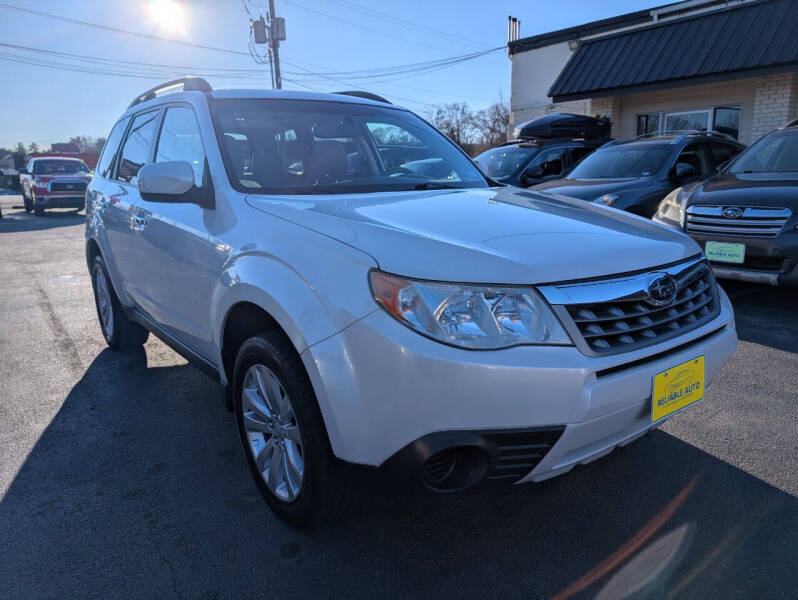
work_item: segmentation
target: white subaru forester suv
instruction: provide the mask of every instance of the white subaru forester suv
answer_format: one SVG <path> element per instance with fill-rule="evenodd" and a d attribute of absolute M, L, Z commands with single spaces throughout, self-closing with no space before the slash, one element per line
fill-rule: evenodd
<path fill-rule="evenodd" d="M 213 90 L 203 79 L 186 77 L 139 95 L 112 129 L 87 193 L 86 251 L 102 332 L 111 348 L 141 345 L 150 331 L 225 386 L 248 463 L 265 499 L 277 514 L 297 526 L 318 523 L 338 505 L 344 489 L 365 475 L 441 491 L 458 491 L 490 479 L 514 483 L 544 480 L 604 455 L 642 435 L 678 411 L 703 398 L 706 387 L 734 352 L 737 341 L 732 308 L 697 245 L 684 235 L 624 212 L 576 200 L 501 186 L 485 178 L 461 150 L 418 116 L 365 93 L 319 94 L 291 92 Z"/>

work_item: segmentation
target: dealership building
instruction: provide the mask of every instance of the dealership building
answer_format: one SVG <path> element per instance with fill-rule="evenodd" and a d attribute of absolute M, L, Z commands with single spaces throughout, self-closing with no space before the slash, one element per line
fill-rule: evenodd
<path fill-rule="evenodd" d="M 511 23 L 508 50 L 511 63 L 511 126 L 554 111 L 607 116 L 612 120 L 613 137 L 629 137 L 640 134 L 690 129 L 722 131 L 745 143 L 751 143 L 764 134 L 798 118 L 798 0 L 688 0 L 521 39 Z"/>

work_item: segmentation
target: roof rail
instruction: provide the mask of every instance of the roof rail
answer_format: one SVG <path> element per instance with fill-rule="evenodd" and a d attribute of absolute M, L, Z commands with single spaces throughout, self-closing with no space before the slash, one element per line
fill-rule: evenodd
<path fill-rule="evenodd" d="M 198 77 L 183 77 L 159 85 L 148 90 L 135 98 L 131 103 L 128 108 L 130 108 L 142 102 L 156 98 L 159 92 L 163 92 L 172 88 L 182 87 L 182 91 L 200 91 L 205 93 L 209 93 L 213 90 L 210 85 L 204 78 Z"/>
<path fill-rule="evenodd" d="M 334 92 L 334 94 L 340 95 L 344 95 L 362 98 L 384 103 L 388 104 L 392 104 L 391 102 L 384 98 L 376 94 L 370 92 L 364 91 L 355 90 L 353 91 L 346 91 Z"/>

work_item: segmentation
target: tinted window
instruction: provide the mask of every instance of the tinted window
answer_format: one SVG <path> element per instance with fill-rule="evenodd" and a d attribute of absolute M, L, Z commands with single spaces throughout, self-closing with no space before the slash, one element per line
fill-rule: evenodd
<path fill-rule="evenodd" d="M 404 110 L 363 104 L 330 102 L 257 99 L 215 100 L 212 109 L 217 135 L 226 142 L 220 145 L 233 186 L 251 192 L 285 194 L 343 193 L 410 190 L 433 181 L 447 187 L 484 187 L 488 184 L 471 162 L 447 139 L 421 119 Z"/>
<path fill-rule="evenodd" d="M 712 142 L 710 146 L 711 147 L 711 151 L 713 167 L 717 168 L 721 164 L 727 161 L 739 153 L 740 151 L 737 147 L 722 143 Z"/>
<path fill-rule="evenodd" d="M 739 133 L 741 113 L 741 108 L 737 107 L 717 107 L 715 111 L 713 123 L 713 130 L 732 135 L 735 139 L 739 139 Z"/>
<path fill-rule="evenodd" d="M 564 147 L 546 149 L 536 156 L 531 162 L 527 170 L 538 168 L 542 169 L 540 176 L 558 175 L 562 172 L 564 165 L 564 159 L 567 149 Z"/>
<path fill-rule="evenodd" d="M 81 160 L 70 159 L 66 160 L 48 159 L 44 160 L 38 159 L 34 161 L 33 170 L 34 174 L 52 175 L 65 174 L 89 174 L 89 167 Z"/>
<path fill-rule="evenodd" d="M 570 161 L 571 165 L 575 165 L 585 157 L 594 151 L 595 148 L 591 147 L 573 147 L 568 149 L 570 157 Z"/>
<path fill-rule="evenodd" d="M 129 120 L 129 118 L 119 122 L 113 127 L 104 147 L 95 172 L 106 178 L 110 178 L 114 159 L 116 155 Z"/>
<path fill-rule="evenodd" d="M 486 151 L 477 156 L 475 160 L 485 174 L 491 177 L 500 178 L 512 175 L 525 165 L 526 165 L 532 155 L 538 152 L 540 148 L 536 146 L 501 146 Z"/>
<path fill-rule="evenodd" d="M 157 147 L 155 162 L 184 161 L 191 164 L 194 174 L 195 185 L 201 188 L 205 161 L 205 154 L 198 123 L 193 109 L 186 107 L 170 107 L 166 111 Z"/>
<path fill-rule="evenodd" d="M 731 173 L 762 172 L 798 172 L 798 131 L 789 130 L 784 132 L 768 135 L 759 140 L 740 154 L 727 171 Z"/>
<path fill-rule="evenodd" d="M 672 153 L 672 148 L 668 145 L 645 143 L 632 144 L 606 147 L 597 150 L 582 160 L 567 177 L 574 179 L 616 178 L 628 178 L 646 176 L 652 176 L 662 168 Z"/>
<path fill-rule="evenodd" d="M 680 163 L 687 164 L 693 167 L 694 173 L 697 175 L 701 174 L 706 175 L 710 174 L 711 170 L 704 151 L 704 147 L 702 143 L 694 143 L 686 146 L 680 153 L 675 162 Z"/>
<path fill-rule="evenodd" d="M 156 128 L 159 111 L 152 111 L 135 116 L 127 137 L 123 145 L 116 178 L 122 181 L 135 184 L 138 171 L 150 160 L 150 151 Z"/>

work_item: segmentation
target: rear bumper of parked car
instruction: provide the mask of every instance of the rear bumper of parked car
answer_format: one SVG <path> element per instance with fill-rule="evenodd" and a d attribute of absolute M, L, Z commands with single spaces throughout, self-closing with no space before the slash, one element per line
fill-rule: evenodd
<path fill-rule="evenodd" d="M 422 337 L 379 309 L 331 337 L 308 348 L 303 355 L 323 413 L 334 452 L 339 459 L 389 474 L 394 479 L 423 481 L 426 473 L 457 472 L 454 463 L 470 467 L 449 489 L 459 489 L 483 479 L 503 479 L 510 482 L 541 481 L 602 456 L 640 436 L 663 422 L 651 423 L 651 399 L 653 375 L 700 355 L 705 356 L 707 386 L 732 355 L 737 343 L 733 312 L 727 297 L 722 293 L 721 311 L 714 320 L 682 336 L 638 351 L 601 357 L 588 357 L 572 346 L 525 346 L 495 351 L 470 351 L 447 346 Z"/>
<path fill-rule="evenodd" d="M 798 285 L 798 230 L 793 229 L 781 233 L 778 237 L 770 238 L 706 236 L 691 234 L 691 236 L 703 249 L 707 241 L 737 243 L 745 245 L 745 262 L 741 265 L 717 262 L 710 262 L 717 277 L 722 278 L 775 285 Z"/>

